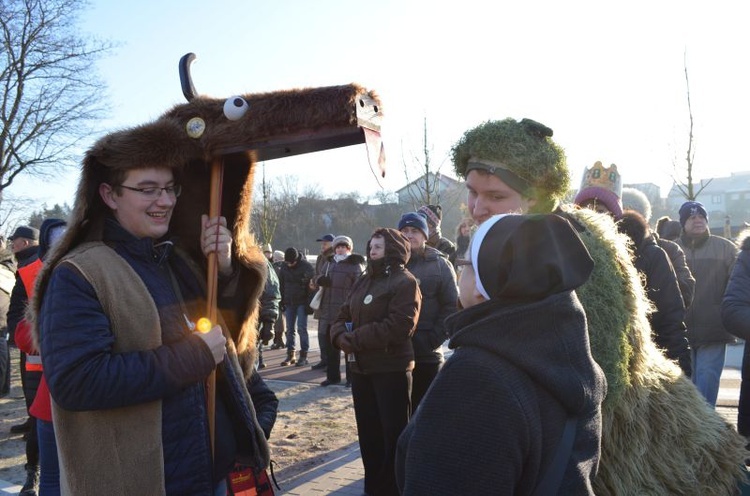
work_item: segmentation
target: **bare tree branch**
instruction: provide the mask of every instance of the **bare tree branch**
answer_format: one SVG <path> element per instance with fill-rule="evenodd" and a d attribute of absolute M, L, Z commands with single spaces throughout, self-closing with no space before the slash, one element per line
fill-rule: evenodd
<path fill-rule="evenodd" d="M 440 184 L 441 176 L 440 171 L 447 158 L 447 153 L 439 165 L 435 166 L 431 157 L 432 151 L 432 147 L 428 145 L 427 119 L 425 116 L 423 124 L 423 140 L 422 144 L 421 157 L 417 157 L 411 154 L 413 165 L 408 165 L 402 158 L 405 178 L 408 186 L 407 191 L 412 208 L 416 209 L 420 206 L 428 204 L 441 204 L 441 190 Z M 419 171 L 419 176 L 413 180 L 410 179 L 410 173 L 411 169 Z"/>
<path fill-rule="evenodd" d="M 0 96 L 0 194 L 22 173 L 38 176 L 53 175 L 61 169 L 74 164 L 73 156 L 77 145 L 92 132 L 91 124 L 103 115 L 103 84 L 96 74 L 95 62 L 112 47 L 109 43 L 82 38 L 77 29 L 78 15 L 87 3 L 76 0 L 5 0 L 0 3 L 0 33 L 3 50 L 0 54 L 0 82 L 3 92 Z"/>
<path fill-rule="evenodd" d="M 686 180 L 683 182 L 677 179 L 677 164 L 673 162 L 673 168 L 675 172 L 673 179 L 682 196 L 689 200 L 695 200 L 698 196 L 710 183 L 711 179 L 706 182 L 701 181 L 701 187 L 696 190 L 693 178 L 695 151 L 693 146 L 694 142 L 694 120 L 692 112 L 691 98 L 689 82 L 689 77 L 685 51 L 684 58 L 684 69 L 686 85 L 686 91 L 689 120 L 688 147 L 686 154 Z"/>

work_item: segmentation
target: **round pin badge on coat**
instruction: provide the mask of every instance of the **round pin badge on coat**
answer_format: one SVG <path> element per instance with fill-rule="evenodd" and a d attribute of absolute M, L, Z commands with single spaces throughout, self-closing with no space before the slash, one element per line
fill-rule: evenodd
<path fill-rule="evenodd" d="M 363 299 L 364 304 L 369 304 L 372 302 L 373 298 L 371 294 L 369 294 L 365 296 L 364 301 Z"/>

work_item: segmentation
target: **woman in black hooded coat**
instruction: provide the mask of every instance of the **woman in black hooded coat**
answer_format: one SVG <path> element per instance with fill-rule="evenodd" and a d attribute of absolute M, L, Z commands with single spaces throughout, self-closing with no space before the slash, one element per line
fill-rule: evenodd
<path fill-rule="evenodd" d="M 590 255 L 569 223 L 557 215 L 497 215 L 483 222 L 472 239 L 470 250 L 471 265 L 462 270 L 459 285 L 463 309 L 446 320 L 453 355 L 447 360 L 398 442 L 396 477 L 403 495 L 503 494 L 508 495 L 555 494 L 593 494 L 592 482 L 598 470 L 601 433 L 601 406 L 606 390 L 605 376 L 590 354 L 585 314 L 574 290 L 587 280 L 594 266 Z M 565 432 L 570 445 L 560 442 Z"/>

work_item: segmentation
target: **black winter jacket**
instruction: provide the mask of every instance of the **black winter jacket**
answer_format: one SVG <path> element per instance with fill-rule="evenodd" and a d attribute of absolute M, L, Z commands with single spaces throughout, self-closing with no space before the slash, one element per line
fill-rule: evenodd
<path fill-rule="evenodd" d="M 658 244 L 667 254 L 675 272 L 685 308 L 689 308 L 693 300 L 695 288 L 695 280 L 688 266 L 685 258 L 685 254 L 681 247 L 673 241 L 661 238 L 657 234 L 652 233 Z"/>
<path fill-rule="evenodd" d="M 639 272 L 645 275 L 645 284 L 647 295 L 655 307 L 655 311 L 648 316 L 653 333 L 654 342 L 663 349 L 667 357 L 678 362 L 685 375 L 691 376 L 691 357 L 684 320 L 685 314 L 685 308 L 675 272 L 665 251 L 659 247 L 655 238 L 647 235 L 636 248 L 634 264 Z"/>
<path fill-rule="evenodd" d="M 403 495 L 530 495 L 551 464 L 568 417 L 577 418 L 575 441 L 558 494 L 575 495 L 594 494 L 592 484 L 599 465 L 601 429 L 601 403 L 606 393 L 606 382 L 603 373 L 592 357 L 589 346 L 585 314 L 574 292 L 563 292 L 533 303 L 510 305 L 490 300 L 456 313 L 446 320 L 451 336 L 450 347 L 456 350 L 443 366 L 399 440 L 396 463 L 397 481 Z"/>
<path fill-rule="evenodd" d="M 16 283 L 13 288 L 10 299 L 7 316 L 8 340 L 9 344 L 15 344 L 14 337 L 16 327 L 20 321 L 24 319 L 27 305 L 29 299 L 24 285 L 20 277 L 16 274 Z M 17 261 L 17 269 L 24 267 L 38 259 L 38 246 L 31 246 L 14 254 Z"/>
<path fill-rule="evenodd" d="M 315 271 L 312 265 L 300 254 L 294 267 L 289 267 L 285 262 L 281 267 L 279 277 L 281 288 L 282 301 L 285 307 L 304 305 L 308 305 L 310 290 L 309 285 L 314 276 Z"/>
<path fill-rule="evenodd" d="M 741 339 L 750 340 L 750 235 L 742 240 L 740 253 L 733 268 L 722 302 L 722 321 L 727 331 Z"/>
<path fill-rule="evenodd" d="M 412 339 L 416 363 L 439 363 L 443 362 L 442 344 L 448 337 L 445 331 L 445 318 L 454 313 L 457 309 L 458 296 L 455 271 L 444 254 L 434 248 L 427 246 L 422 254 L 412 253 L 411 258 L 405 267 L 417 278 L 422 296 L 422 304 L 417 329 Z"/>
<path fill-rule="evenodd" d="M 259 323 L 275 323 L 279 314 L 279 308 L 281 296 L 279 280 L 275 269 L 269 260 L 267 263 L 267 277 L 263 292 L 260 298 L 260 304 Z"/>

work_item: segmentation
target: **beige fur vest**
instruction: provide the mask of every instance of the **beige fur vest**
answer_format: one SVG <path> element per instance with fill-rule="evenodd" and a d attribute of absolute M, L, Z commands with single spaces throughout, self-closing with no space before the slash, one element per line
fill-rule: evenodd
<path fill-rule="evenodd" d="M 89 495 L 165 495 L 162 446 L 161 401 L 114 409 L 76 412 L 62 409 L 52 400 L 52 410 L 59 455 L 62 494 L 78 496 Z M 113 351 L 117 353 L 156 348 L 161 345 L 161 331 L 157 309 L 142 280 L 124 260 L 103 243 L 95 242 L 81 245 L 64 258 L 64 263 L 73 264 L 93 287 L 104 310 L 111 322 L 115 338 Z"/>

